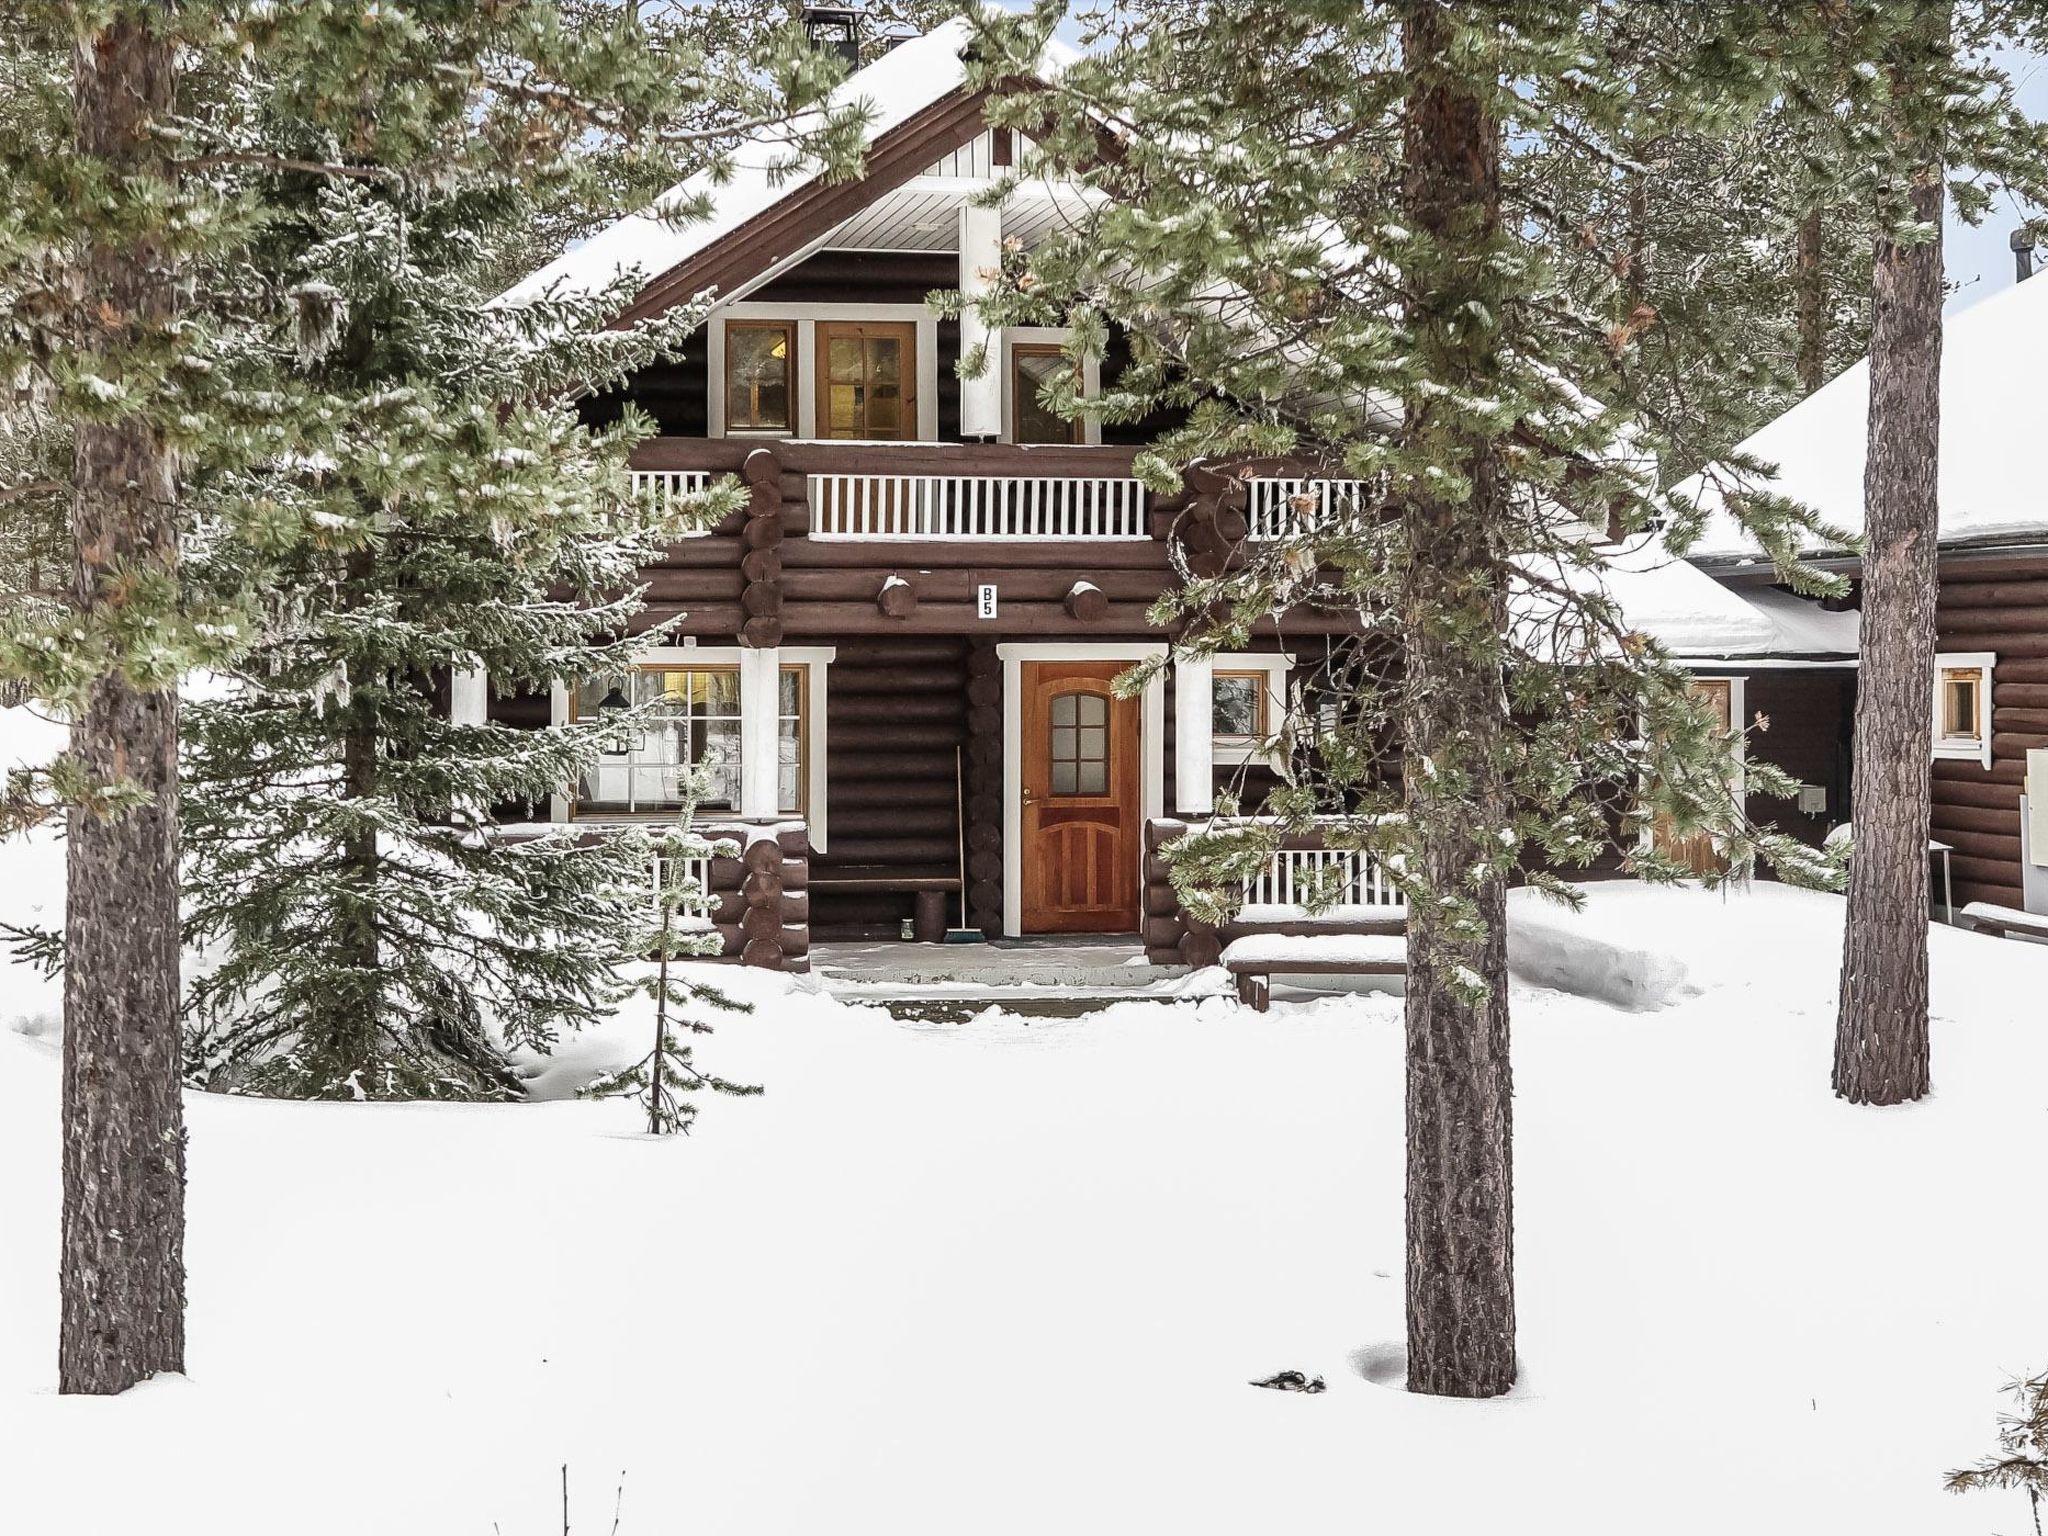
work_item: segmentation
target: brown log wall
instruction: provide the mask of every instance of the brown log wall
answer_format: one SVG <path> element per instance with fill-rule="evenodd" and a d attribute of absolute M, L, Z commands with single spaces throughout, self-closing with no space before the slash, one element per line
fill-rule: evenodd
<path fill-rule="evenodd" d="M 827 851 L 814 855 L 814 872 L 827 885 L 835 874 L 879 869 L 906 876 L 957 876 L 959 856 L 955 754 L 966 744 L 969 695 L 968 643 L 952 637 L 911 635 L 898 638 L 861 637 L 839 641 L 827 683 Z M 813 892 L 820 937 L 896 937 L 915 900 L 909 892 L 837 892 L 822 888 Z M 958 897 L 947 895 L 948 922 L 957 920 Z"/>
<path fill-rule="evenodd" d="M 1056 639 L 1162 637 L 1146 616 L 1149 605 L 1178 582 L 1169 561 L 1169 536 L 1197 540 L 1217 566 L 1225 557 L 1212 507 L 1200 519 L 1183 518 L 1181 497 L 1151 497 L 1152 538 L 1133 540 L 809 540 L 808 475 L 831 472 L 1098 478 L 1128 475 L 1135 450 L 1127 447 L 929 443 L 850 445 L 827 442 L 660 438 L 640 446 L 633 463 L 645 469 L 702 469 L 740 475 L 750 487 L 749 506 L 703 536 L 681 542 L 648 571 L 649 623 L 681 614 L 681 632 L 706 637 L 754 633 L 820 639 L 862 635 L 938 634 Z M 1297 637 L 1347 633 L 1356 628 L 1353 614 L 1295 608 L 1285 617 L 1284 634 Z M 998 587 L 998 619 L 984 620 L 976 611 L 977 588 L 986 583 Z M 1223 532 L 1241 536 L 1243 515 L 1224 511 Z M 1269 618 L 1253 628 L 1258 636 L 1279 636 L 1284 627 Z M 1074 590 L 1083 579 L 1101 595 Z"/>
<path fill-rule="evenodd" d="M 1992 766 L 1987 770 L 1976 761 L 1941 759 L 1933 763 L 1932 836 L 1953 846 L 1952 869 L 1956 902 L 1982 901 L 2023 908 L 2019 806 L 2028 749 L 2048 747 L 2048 556 L 1976 560 L 1949 554 L 1943 558 L 1936 614 L 1938 642 L 1941 651 L 1991 651 L 1997 656 L 1992 687 Z"/>

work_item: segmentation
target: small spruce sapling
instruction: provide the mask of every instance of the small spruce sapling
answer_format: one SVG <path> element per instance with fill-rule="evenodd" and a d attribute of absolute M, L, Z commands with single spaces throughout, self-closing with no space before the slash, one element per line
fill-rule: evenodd
<path fill-rule="evenodd" d="M 740 1096 L 759 1095 L 763 1088 L 705 1074 L 694 1065 L 692 1047 L 683 1036 L 709 1034 L 714 1030 L 705 1013 L 751 1013 L 751 1006 L 700 980 L 683 978 L 672 966 L 673 959 L 716 953 L 720 943 L 715 930 L 686 924 L 683 919 L 708 915 L 710 904 L 704 878 L 693 871 L 706 870 L 712 857 L 739 855 L 736 842 L 706 839 L 694 826 L 696 786 L 690 785 L 675 826 L 653 838 L 655 915 L 647 946 L 655 961 L 652 973 L 640 979 L 637 986 L 654 1000 L 654 1037 L 649 1052 L 634 1064 L 596 1078 L 581 1091 L 588 1098 L 632 1097 L 645 1108 L 649 1135 L 687 1134 L 697 1114 L 692 1095 L 700 1088 Z"/>
<path fill-rule="evenodd" d="M 1975 1467 L 1950 1472 L 1944 1484 L 1953 1493 L 1996 1488 L 2021 1490 L 2027 1493 L 2035 1536 L 2043 1536 L 2042 1505 L 2048 1494 L 2048 1372 L 2033 1378 L 2012 1383 L 2008 1389 L 2020 1402 L 2020 1412 L 2000 1415 L 1997 1453 L 1980 1461 Z"/>

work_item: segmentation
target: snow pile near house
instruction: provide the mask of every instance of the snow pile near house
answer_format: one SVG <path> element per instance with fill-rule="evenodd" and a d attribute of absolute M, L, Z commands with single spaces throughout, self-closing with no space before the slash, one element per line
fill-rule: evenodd
<path fill-rule="evenodd" d="M 2048 281 L 2019 283 L 1945 319 L 1942 342 L 1939 487 L 1940 531 L 1943 541 L 2038 537 L 2048 530 L 2048 516 L 2033 455 L 2041 440 L 2037 365 L 2048 344 Z M 1853 534 L 1862 532 L 1869 381 L 1867 357 L 1745 440 L 1739 451 L 1779 467 L 1772 489 L 1816 510 L 1824 520 Z M 1673 498 L 1699 498 L 1711 514 L 1692 556 L 1716 559 L 1761 559 L 1761 551 L 1701 475 L 1677 486 Z"/>
<path fill-rule="evenodd" d="M 1531 889 L 1510 892 L 1507 949 L 1510 972 L 1517 980 L 1593 999 L 1627 1010 L 1657 1010 L 1696 992 L 1685 964 L 1663 944 L 1668 937 L 1653 924 L 1640 921 L 1654 904 L 1604 901 L 1596 908 L 1576 911 Z M 1647 887 L 1630 885 L 1630 893 L 1649 896 L 1664 894 Z"/>
<path fill-rule="evenodd" d="M 1723 895 L 1607 886 L 1590 892 L 1586 932 L 1681 962 L 1698 990 L 1649 1015 L 1520 987 L 1514 997 L 1522 1386 L 1494 1403 L 1423 1400 L 1402 1393 L 1402 1004 L 1395 996 L 1324 999 L 1256 1015 L 1227 1000 L 1125 1003 L 1082 1019 L 906 1025 L 783 977 L 720 971 L 759 1008 L 701 1043 L 705 1063 L 768 1089 L 761 1100 L 712 1099 L 693 1138 L 649 1142 L 629 1105 L 561 1100 L 521 1106 L 305 1105 L 191 1097 L 190 1375 L 107 1401 L 52 1393 L 59 1151 L 54 1043 L 0 1033 L 0 1526 L 25 1536 L 558 1534 L 560 1466 L 569 1465 L 575 1530 L 608 1531 L 623 1469 L 621 1536 L 889 1531 L 890 1536 L 1262 1531 L 1713 1533 L 1744 1529 L 1970 1536 L 2025 1525 L 2018 1496 L 1945 1494 L 1940 1474 L 1988 1449 L 2002 1381 L 2048 1362 L 2040 1294 L 2048 1234 L 2022 1198 L 2048 1122 L 2048 950 L 1963 933 L 1933 935 L 1936 1095 L 1905 1110 L 1852 1109 L 1827 1092 L 1841 902 L 1767 886 Z M 650 1021 L 638 1007 L 538 1072 L 547 1094 L 644 1047 Z M 1325 1377 L 1324 1395 L 1261 1392 L 1245 1384 L 1289 1368 Z"/>

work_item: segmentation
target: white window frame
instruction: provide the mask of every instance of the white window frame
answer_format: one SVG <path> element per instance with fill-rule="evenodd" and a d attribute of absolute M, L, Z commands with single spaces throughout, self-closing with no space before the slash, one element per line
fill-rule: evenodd
<path fill-rule="evenodd" d="M 1267 737 L 1278 737 L 1278 727 L 1287 721 L 1287 677 L 1296 660 L 1292 653 L 1220 653 L 1212 656 L 1212 721 L 1215 676 L 1226 673 L 1262 673 L 1265 678 Z M 1219 766 L 1238 766 L 1259 761 L 1278 768 L 1284 761 L 1283 749 L 1277 740 L 1270 750 L 1262 750 L 1257 743 L 1212 733 L 1213 762 Z"/>
<path fill-rule="evenodd" d="M 816 440 L 816 330 L 819 322 L 876 322 L 911 323 L 916 327 L 917 442 L 938 442 L 938 387 L 937 318 L 924 304 L 788 303 L 741 301 L 721 306 L 707 318 L 707 431 L 712 438 L 725 438 L 725 327 L 728 320 L 793 322 L 796 330 L 795 391 L 795 433 L 749 432 L 737 435 L 749 441 Z"/>
<path fill-rule="evenodd" d="M 1991 652 L 1939 653 L 1935 659 L 1934 692 L 1932 700 L 1932 758 L 1939 760 L 1975 760 L 1988 770 L 1992 765 L 1992 693 L 1996 654 Z M 1975 671 L 1978 675 L 1977 701 L 1978 731 L 1976 739 L 1944 738 L 1940 732 L 1943 713 L 1942 685 L 1944 673 L 1952 671 Z"/>
<path fill-rule="evenodd" d="M 777 666 L 804 666 L 807 690 L 804 702 L 806 772 L 804 821 L 811 847 L 821 853 L 828 848 L 827 793 L 827 737 L 826 724 L 829 666 L 836 657 L 836 646 L 784 646 L 776 648 Z M 687 644 L 653 648 L 636 657 L 635 665 L 651 668 L 740 668 L 747 648 L 732 646 L 702 646 Z M 570 686 L 556 682 L 551 689 L 551 723 L 564 726 L 570 719 Z M 550 815 L 555 823 L 572 820 L 573 801 L 567 793 L 551 796 Z M 617 819 L 598 815 L 573 819 L 594 822 Z M 746 739 L 743 719 L 742 742 Z"/>

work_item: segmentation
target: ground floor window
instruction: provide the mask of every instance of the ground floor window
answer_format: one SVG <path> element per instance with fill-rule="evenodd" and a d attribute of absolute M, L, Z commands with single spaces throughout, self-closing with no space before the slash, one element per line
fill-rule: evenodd
<path fill-rule="evenodd" d="M 629 727 L 625 727 L 604 757 L 583 776 L 577 809 L 592 813 L 653 814 L 679 807 L 688 775 L 695 769 L 700 781 L 699 811 L 736 813 L 740 809 L 742 746 L 739 668 L 728 665 L 661 665 L 638 666 L 625 673 L 585 680 L 572 693 L 570 719 L 580 722 L 604 719 L 608 711 L 647 710 Z M 790 815 L 804 815 L 808 780 L 807 665 L 785 665 L 779 671 L 777 737 L 779 811 Z"/>
<path fill-rule="evenodd" d="M 1989 768 L 1991 760 L 1991 711 L 1992 673 L 1996 657 L 1990 653 L 1945 653 L 1937 656 L 1934 707 L 1933 755 L 1938 758 L 1976 759 Z"/>

